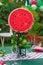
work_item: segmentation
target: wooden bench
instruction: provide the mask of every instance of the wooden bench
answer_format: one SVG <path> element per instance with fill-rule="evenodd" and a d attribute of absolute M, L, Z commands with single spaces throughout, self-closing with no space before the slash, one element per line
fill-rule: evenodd
<path fill-rule="evenodd" d="M 1 42 L 2 44 L 2 48 L 4 45 L 4 41 L 6 37 L 11 37 L 12 34 L 13 36 L 12 30 L 10 28 L 10 32 L 6 33 L 0 33 Z"/>

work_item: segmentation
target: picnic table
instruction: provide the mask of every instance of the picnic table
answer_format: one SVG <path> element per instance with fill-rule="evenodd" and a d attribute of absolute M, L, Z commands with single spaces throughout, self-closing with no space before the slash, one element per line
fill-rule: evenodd
<path fill-rule="evenodd" d="M 36 52 L 33 52 L 31 48 L 27 50 L 27 53 L 29 52 L 29 55 L 30 53 L 33 53 L 31 54 L 32 56 L 31 56 L 31 59 L 25 59 L 24 61 L 23 59 L 17 60 L 17 59 L 16 60 L 6 60 L 6 61 L 4 60 L 5 63 L 6 63 L 7 65 L 36 65 L 37 64 L 37 65 L 43 65 L 43 57 L 42 58 L 36 58 L 37 54 L 40 54 L 41 56 L 40 57 L 43 56 L 43 52 L 41 54 Z M 7 54 L 10 54 L 11 53 L 11 47 L 10 46 L 2 48 L 6 50 Z M 34 58 L 33 58 L 34 55 Z M 38 56 L 39 57 L 39 55 Z M 1 49 L 1 48 L 0 48 Z M 34 59 L 35 58 L 35 59 Z"/>

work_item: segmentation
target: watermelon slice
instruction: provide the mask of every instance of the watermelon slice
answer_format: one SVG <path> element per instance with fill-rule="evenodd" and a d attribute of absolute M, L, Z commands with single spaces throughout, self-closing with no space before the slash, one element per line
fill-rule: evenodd
<path fill-rule="evenodd" d="M 37 52 L 43 52 L 43 47 L 35 47 L 33 50 Z"/>
<path fill-rule="evenodd" d="M 13 10 L 10 14 L 8 18 L 8 23 L 12 30 L 18 32 L 24 32 L 30 29 L 31 28 L 34 21 L 34 20 L 33 16 L 31 12 L 25 9 L 21 8 L 16 8 L 18 9 Z"/>
<path fill-rule="evenodd" d="M 0 65 L 5 65 L 5 62 L 0 62 Z"/>

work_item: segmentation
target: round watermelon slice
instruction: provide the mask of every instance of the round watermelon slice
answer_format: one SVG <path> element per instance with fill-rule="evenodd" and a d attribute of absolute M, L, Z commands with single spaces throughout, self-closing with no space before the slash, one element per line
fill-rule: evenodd
<path fill-rule="evenodd" d="M 25 9 L 21 8 L 16 8 L 18 9 L 13 10 L 10 14 L 8 18 L 8 21 L 9 25 L 13 31 L 20 32 L 24 32 L 30 29 L 32 26 L 34 20 L 33 16 L 31 12 Z"/>

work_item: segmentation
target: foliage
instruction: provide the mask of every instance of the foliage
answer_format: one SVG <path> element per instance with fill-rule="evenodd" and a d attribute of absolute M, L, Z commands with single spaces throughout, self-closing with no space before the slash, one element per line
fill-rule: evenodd
<path fill-rule="evenodd" d="M 31 35 L 36 35 L 43 36 L 43 12 L 40 11 L 40 8 L 37 7 L 36 10 L 33 10 L 31 6 L 32 5 L 28 5 L 23 8 L 26 8 L 27 10 L 31 10 L 30 11 L 33 15 L 34 19 L 34 23 L 32 27 L 28 32 L 30 32 Z"/>
<path fill-rule="evenodd" d="M 43 28 L 43 24 L 42 24 L 35 22 L 34 23 L 34 24 L 30 31 L 31 33 L 35 34 L 40 30 L 38 29 Z M 40 32 L 39 31 L 39 33 L 40 33 Z"/>
<path fill-rule="evenodd" d="M 1 23 L 0 24 L 0 33 L 10 32 L 10 30 L 9 26 L 4 23 L 5 24 Z"/>
<path fill-rule="evenodd" d="M 39 14 L 34 10 L 31 10 L 31 14 L 32 13 L 34 18 L 34 22 L 38 22 L 39 18 Z"/>
<path fill-rule="evenodd" d="M 0 53 L 3 57 L 6 53 L 6 51 L 4 50 L 0 50 Z"/>
<path fill-rule="evenodd" d="M 28 43 L 28 37 L 27 39 L 26 35 L 22 35 L 22 37 L 20 37 L 20 42 L 19 47 L 26 48 L 30 48 L 30 43 Z"/>
<path fill-rule="evenodd" d="M 30 48 L 31 44 L 30 46 L 30 43 L 28 43 L 28 39 L 27 39 L 26 35 L 22 35 L 19 39 L 18 41 L 18 35 L 16 34 L 14 34 L 11 39 L 11 43 L 13 47 L 12 48 L 12 49 L 16 49 L 18 45 L 19 48 Z M 19 40 L 19 44 L 18 42 Z"/>
<path fill-rule="evenodd" d="M 13 45 L 17 45 L 18 38 L 17 34 L 13 34 L 15 35 L 12 35 L 11 40 L 11 44 Z"/>
<path fill-rule="evenodd" d="M 43 14 L 39 12 L 39 13 L 35 10 L 31 10 L 33 9 L 30 10 L 33 15 L 34 19 L 34 23 L 32 27 L 28 32 L 30 32 L 31 35 L 34 35 L 43 36 L 43 16 L 40 15 Z M 41 17 L 41 18 L 40 19 L 40 17 Z"/>

